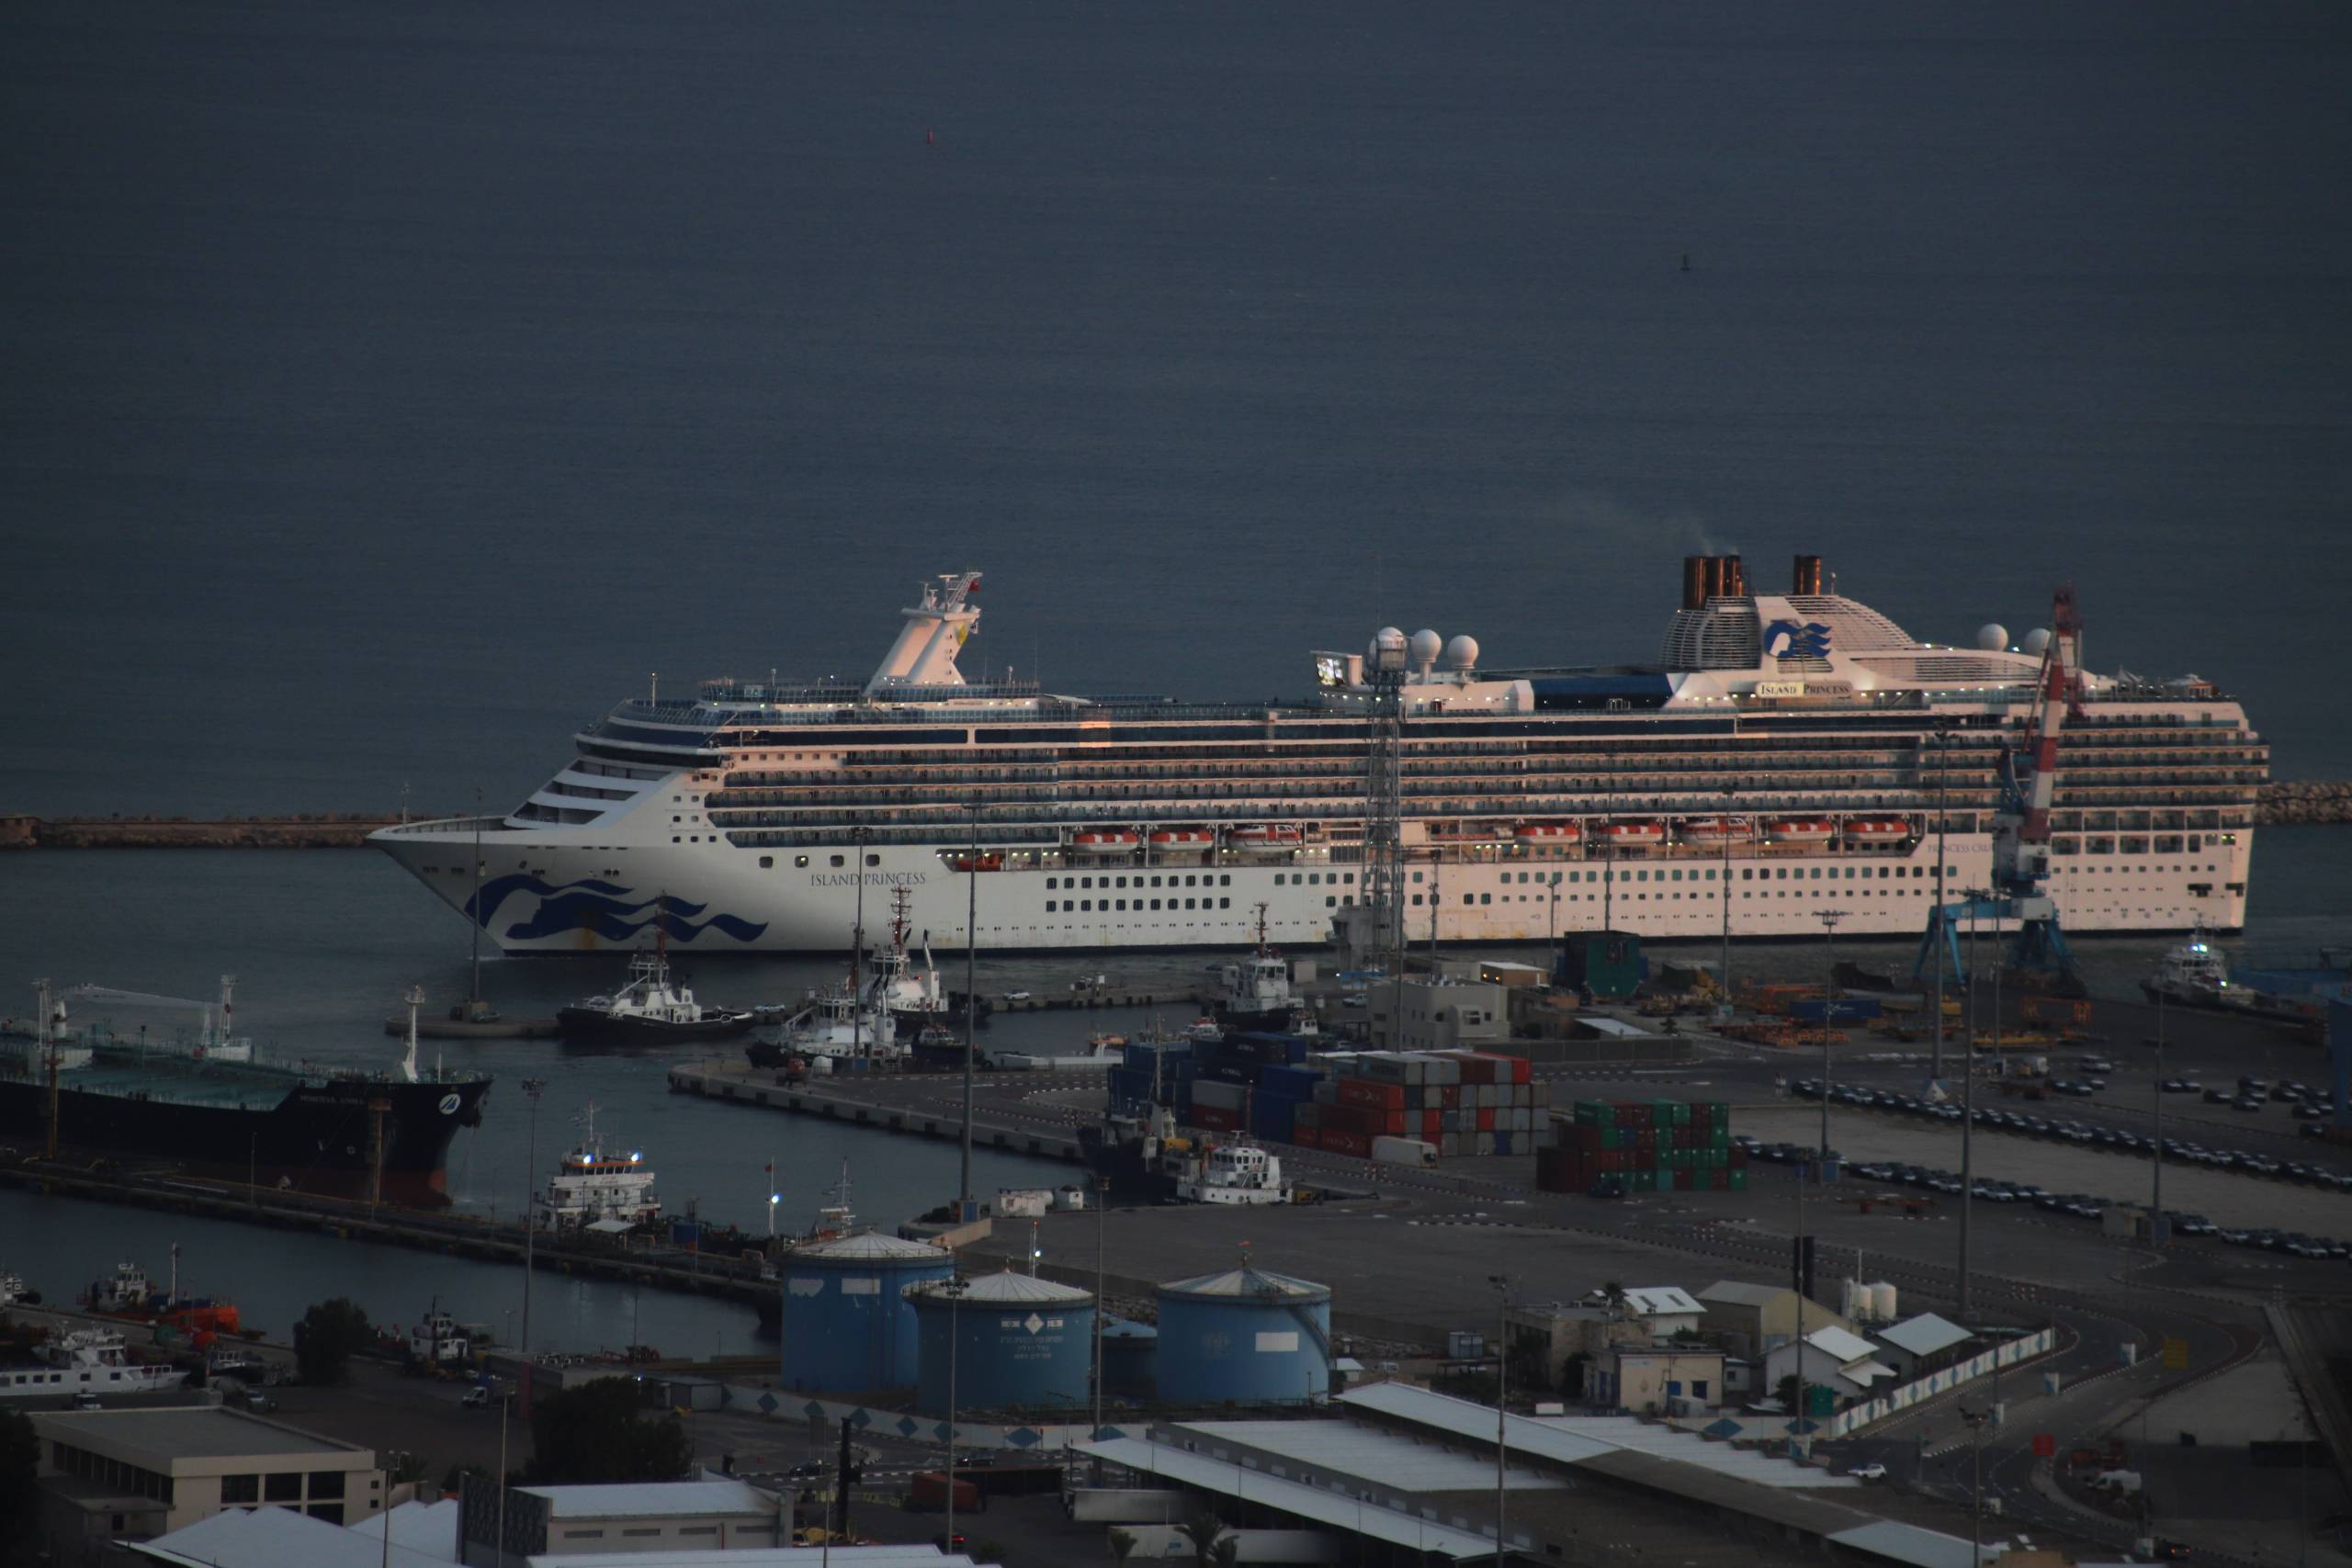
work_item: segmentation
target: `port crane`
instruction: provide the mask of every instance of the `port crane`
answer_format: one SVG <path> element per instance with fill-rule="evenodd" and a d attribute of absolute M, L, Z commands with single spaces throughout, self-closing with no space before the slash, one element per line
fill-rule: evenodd
<path fill-rule="evenodd" d="M 2004 750 L 2000 759 L 2000 802 L 1994 818 L 1990 886 L 1954 902 L 1939 901 L 1931 908 L 1912 973 L 1917 982 L 1940 942 L 1957 984 L 1965 990 L 1973 980 L 1965 966 L 1957 931 L 1963 923 L 1986 919 L 1996 932 L 2014 923 L 2011 966 L 2038 979 L 2041 988 L 2062 994 L 2080 994 L 2083 989 L 2049 889 L 2052 818 L 2061 728 L 2066 716 L 2083 717 L 2083 680 L 2079 659 L 2080 625 L 2071 582 L 2055 590 L 2050 641 L 2044 648 L 2023 748 Z"/>

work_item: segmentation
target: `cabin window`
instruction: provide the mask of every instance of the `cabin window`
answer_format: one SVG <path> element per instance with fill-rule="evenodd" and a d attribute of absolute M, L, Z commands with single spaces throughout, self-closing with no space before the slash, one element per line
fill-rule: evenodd
<path fill-rule="evenodd" d="M 1475 895 L 1465 893 L 1461 897 L 1464 906 L 1473 906 L 1476 901 Z"/>
<path fill-rule="evenodd" d="M 1231 878 L 1229 874 L 1221 874 L 1218 879 L 1218 886 L 1230 886 Z"/>
<path fill-rule="evenodd" d="M 793 858 L 796 868 L 807 868 L 809 863 L 809 857 L 806 854 L 797 854 Z"/>
<path fill-rule="evenodd" d="M 1188 910 L 1195 908 L 1196 900 L 1192 898 L 1186 898 L 1184 906 Z"/>
<path fill-rule="evenodd" d="M 1047 899 L 1045 904 L 1045 911 L 1050 913 L 1057 911 L 1057 900 Z"/>
<path fill-rule="evenodd" d="M 1230 908 L 1230 898 L 1227 897 L 1218 899 L 1218 908 Z M 2233 885 L 2234 889 L 2242 892 L 2242 885 Z"/>
<path fill-rule="evenodd" d="M 1273 875 L 1273 885 L 1278 887 L 1285 885 L 1285 874 L 1278 872 Z"/>
<path fill-rule="evenodd" d="M 865 858 L 865 864 L 869 867 L 878 866 L 880 859 L 878 853 L 868 852 Z"/>
<path fill-rule="evenodd" d="M 834 854 L 830 857 L 830 864 L 833 867 L 842 867 L 845 863 L 845 856 L 839 854 Z"/>
<path fill-rule="evenodd" d="M 1127 907 L 1127 901 L 1124 899 L 1118 899 L 1116 902 L 1116 909 L 1120 911 L 1125 911 Z"/>
<path fill-rule="evenodd" d="M 1337 899 L 1336 896 L 1327 896 L 1325 902 L 1327 908 L 1334 908 L 1337 904 Z"/>
<path fill-rule="evenodd" d="M 1056 889 L 1057 886 L 1057 879 L 1049 875 L 1045 886 L 1048 891 Z"/>
<path fill-rule="evenodd" d="M 773 855 L 763 855 L 759 858 L 759 864 L 762 869 L 769 869 L 774 867 L 775 862 Z"/>
<path fill-rule="evenodd" d="M 1158 898 L 1152 898 L 1149 903 L 1149 908 L 1153 910 L 1159 910 L 1161 907 L 1161 900 Z"/>

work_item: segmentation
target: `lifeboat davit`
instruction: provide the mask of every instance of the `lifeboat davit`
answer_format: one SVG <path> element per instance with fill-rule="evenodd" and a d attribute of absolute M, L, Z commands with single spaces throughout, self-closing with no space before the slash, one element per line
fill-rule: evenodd
<path fill-rule="evenodd" d="M 1577 842 L 1581 837 L 1581 827 L 1573 823 L 1533 823 L 1520 825 L 1515 830 L 1515 837 L 1523 843 L 1537 844 L 1557 844 Z"/>
<path fill-rule="evenodd" d="M 1228 832 L 1228 841 L 1234 848 L 1245 850 L 1277 851 L 1294 849 L 1303 842 L 1303 830 L 1294 825 L 1246 825 L 1234 828 Z"/>
<path fill-rule="evenodd" d="M 1665 831 L 1661 825 L 1654 821 L 1610 821 L 1602 824 L 1597 831 L 1602 841 L 1617 847 L 1654 845 L 1664 840 Z"/>
<path fill-rule="evenodd" d="M 1687 820 L 1681 827 L 1679 835 L 1685 842 L 1705 844 L 1720 844 L 1727 842 L 1747 842 L 1754 838 L 1754 825 L 1750 820 L 1740 818 L 1708 818 Z"/>
<path fill-rule="evenodd" d="M 1833 823 L 1821 819 L 1783 819 L 1768 822 L 1766 830 L 1768 836 L 1773 842 L 1789 843 L 1819 843 L 1827 841 L 1834 834 Z"/>
<path fill-rule="evenodd" d="M 1909 822 L 1902 819 L 1849 819 L 1843 828 L 1843 837 L 1850 844 L 1882 844 L 1905 842 L 1912 836 Z"/>
<path fill-rule="evenodd" d="M 1214 833 L 1206 829 L 1161 829 L 1150 832 L 1149 842 L 1155 849 L 1169 850 L 1204 850 L 1212 846 L 1215 840 Z"/>
<path fill-rule="evenodd" d="M 1139 834 L 1128 829 L 1102 829 L 1081 831 L 1073 835 L 1071 842 L 1074 851 L 1086 853 L 1122 853 L 1134 850 L 1139 842 Z"/>

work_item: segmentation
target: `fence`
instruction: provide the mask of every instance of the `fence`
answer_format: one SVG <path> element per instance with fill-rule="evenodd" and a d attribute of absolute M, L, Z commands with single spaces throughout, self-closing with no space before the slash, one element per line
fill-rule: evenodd
<path fill-rule="evenodd" d="M 2054 1328 L 2046 1327 L 2035 1333 L 2004 1342 L 1991 1349 L 1841 1411 L 1829 1419 L 1822 1435 L 1832 1438 L 1849 1436 L 1870 1425 L 1980 1377 L 2049 1352 L 2054 1345 Z"/>

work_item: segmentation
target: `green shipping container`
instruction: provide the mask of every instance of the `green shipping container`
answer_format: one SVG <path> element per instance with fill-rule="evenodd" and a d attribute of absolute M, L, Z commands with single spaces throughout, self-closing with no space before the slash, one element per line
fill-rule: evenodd
<path fill-rule="evenodd" d="M 1657 1190 L 1663 1191 L 1674 1190 L 1675 1182 L 1673 1167 L 1660 1167 L 1655 1171 Z"/>
<path fill-rule="evenodd" d="M 1729 1190 L 1743 1191 L 1748 1188 L 1748 1168 L 1736 1166 L 1729 1168 Z"/>
<path fill-rule="evenodd" d="M 1653 1169 L 1645 1168 L 1636 1170 L 1633 1173 L 1633 1190 L 1639 1192 L 1652 1192 L 1657 1190 L 1657 1174 Z"/>

